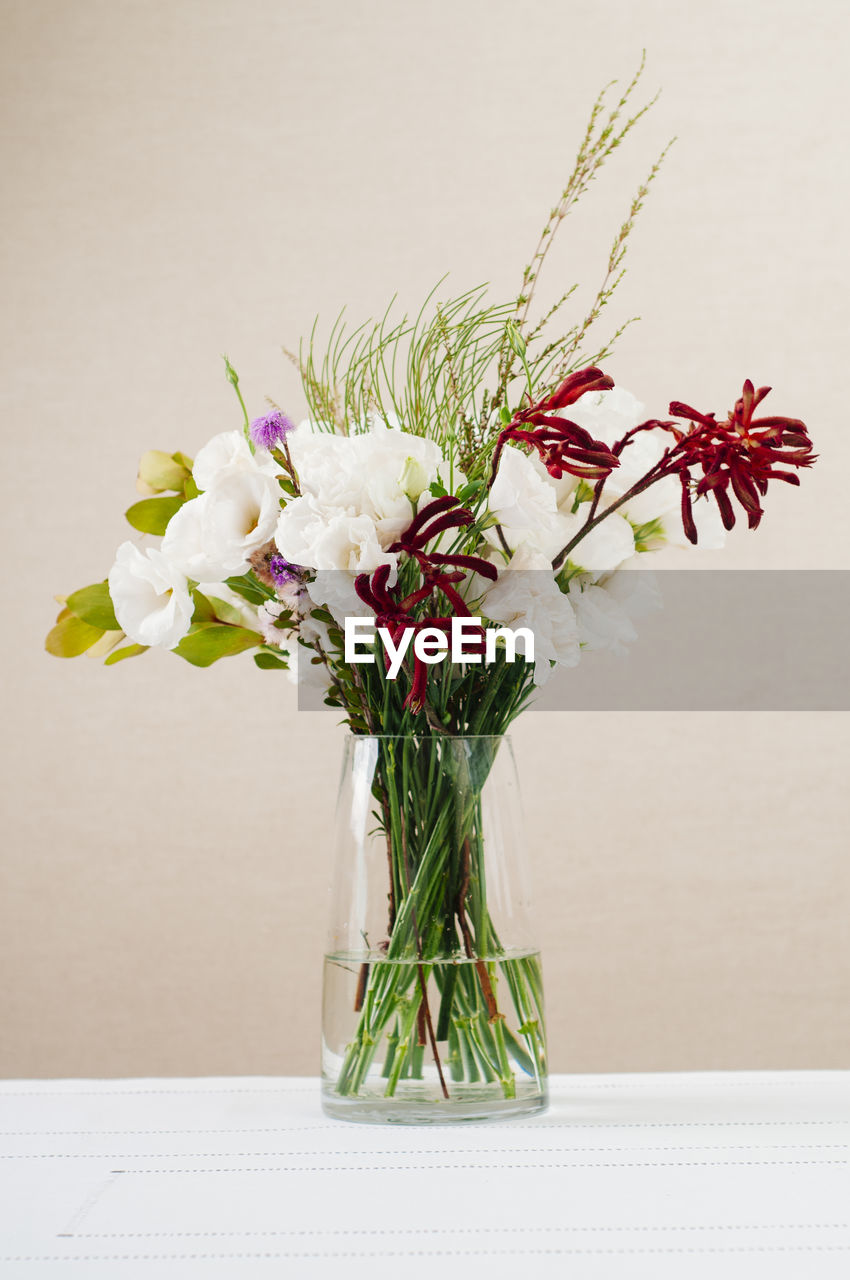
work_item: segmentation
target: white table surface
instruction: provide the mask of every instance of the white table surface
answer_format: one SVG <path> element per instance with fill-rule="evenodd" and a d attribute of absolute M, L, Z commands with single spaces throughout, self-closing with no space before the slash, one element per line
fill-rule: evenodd
<path fill-rule="evenodd" d="M 267 1078 L 0 1082 L 0 1276 L 17 1278 L 264 1277 L 427 1280 L 544 1278 L 681 1280 L 836 1279 L 850 1277 L 850 1072 L 746 1072 L 553 1077 L 553 1105 L 544 1116 L 524 1121 L 437 1127 L 362 1126 L 326 1119 L 320 1111 L 316 1080 Z"/>

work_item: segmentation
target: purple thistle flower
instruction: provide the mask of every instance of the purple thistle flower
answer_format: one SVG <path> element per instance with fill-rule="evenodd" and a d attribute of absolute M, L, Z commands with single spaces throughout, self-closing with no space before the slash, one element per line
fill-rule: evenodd
<path fill-rule="evenodd" d="M 299 579 L 300 575 L 300 567 L 290 563 L 281 555 L 277 553 L 271 556 L 268 562 L 268 568 L 276 588 L 281 588 Z"/>
<path fill-rule="evenodd" d="M 271 451 L 278 444 L 283 441 L 288 432 L 294 429 L 294 425 L 290 419 L 277 409 L 267 415 L 254 419 L 250 425 L 250 433 L 253 443 Z"/>

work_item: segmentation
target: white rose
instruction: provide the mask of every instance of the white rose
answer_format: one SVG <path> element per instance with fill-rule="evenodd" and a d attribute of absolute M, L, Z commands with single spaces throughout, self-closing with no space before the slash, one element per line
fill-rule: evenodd
<path fill-rule="evenodd" d="M 184 503 L 170 519 L 161 545 L 163 553 L 185 576 L 199 582 L 215 580 L 229 574 L 222 574 L 221 566 L 210 557 L 206 529 L 205 513 L 210 501 L 208 493 L 204 493 L 199 497 Z"/>
<path fill-rule="evenodd" d="M 273 476 L 280 470 L 269 452 L 260 446 L 253 455 L 243 432 L 233 430 L 216 435 L 198 452 L 192 468 L 193 478 L 199 489 L 205 491 L 211 488 L 219 477 L 239 470 L 258 471 Z"/>
<path fill-rule="evenodd" d="M 486 593 L 481 603 L 482 614 L 491 622 L 501 622 L 513 628 L 528 627 L 533 631 L 535 659 L 534 683 L 540 687 L 550 678 L 552 662 L 565 667 L 574 667 L 581 657 L 575 617 L 571 603 L 555 582 L 549 562 L 545 556 L 526 547 L 521 547 L 500 573 L 498 580 Z M 520 642 L 517 647 L 525 651 Z"/>
<path fill-rule="evenodd" d="M 279 517 L 281 492 L 276 480 L 270 475 L 246 469 L 221 473 L 205 497 L 209 500 L 204 515 L 209 557 L 222 565 L 222 572 L 215 576 L 224 577 L 245 572 L 250 566 L 251 555 L 272 540 Z"/>
<path fill-rule="evenodd" d="M 187 576 L 197 581 L 219 580 L 246 571 L 250 566 L 250 555 L 272 539 L 280 513 L 280 489 L 274 477 L 250 468 L 236 468 L 219 472 L 210 489 L 181 507 L 170 520 L 163 540 L 162 549 L 172 562 Z"/>
<path fill-rule="evenodd" d="M 118 548 L 115 562 L 108 576 L 109 591 L 117 619 L 122 629 L 133 642 L 141 645 L 174 648 L 188 631 L 194 609 L 185 575 L 178 570 L 158 548 L 148 548 L 143 552 L 132 542 L 126 541 Z"/>

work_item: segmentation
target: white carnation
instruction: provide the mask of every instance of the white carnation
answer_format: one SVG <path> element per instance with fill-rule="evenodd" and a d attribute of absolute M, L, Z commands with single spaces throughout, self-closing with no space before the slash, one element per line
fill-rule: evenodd
<path fill-rule="evenodd" d="M 507 445 L 502 451 L 496 476 L 489 492 L 488 503 L 489 510 L 499 523 L 506 541 L 512 550 L 524 543 L 539 549 L 551 546 L 557 522 L 557 497 L 555 487 L 548 482 L 547 472 L 542 476 L 529 457 L 516 447 Z M 485 535 L 493 545 L 498 545 L 498 534 L 491 528 Z"/>
<path fill-rule="evenodd" d="M 147 548 L 144 552 L 128 540 L 118 547 L 115 562 L 108 576 L 109 591 L 117 619 L 122 629 L 133 642 L 141 645 L 174 648 L 188 631 L 194 609 L 186 578 L 158 548 Z"/>
<path fill-rule="evenodd" d="M 381 419 L 375 419 L 369 431 L 346 437 L 318 430 L 312 422 L 303 422 L 287 438 L 303 497 L 313 501 L 299 507 L 300 498 L 289 504 L 286 511 L 295 510 L 291 525 L 306 529 L 313 519 L 327 523 L 340 517 L 368 519 L 381 548 L 390 547 L 411 521 L 417 499 L 424 495 L 446 466 L 441 450 L 434 441 L 387 426 Z M 282 553 L 294 563 L 324 568 L 352 568 L 356 566 L 340 563 L 315 564 L 312 560 L 295 559 L 280 544 Z M 289 521 L 285 520 L 280 537 L 289 542 Z M 306 536 L 311 547 L 318 538 L 318 533 Z"/>
<path fill-rule="evenodd" d="M 395 564 L 398 555 L 385 551 L 381 545 L 374 519 L 366 514 L 353 514 L 333 509 L 327 511 L 313 495 L 306 495 L 289 502 L 281 513 L 277 525 L 275 540 L 280 552 L 289 563 L 322 570 L 348 570 L 354 572 L 371 572 L 382 564 Z"/>
<path fill-rule="evenodd" d="M 527 627 L 533 631 L 535 660 L 534 683 L 539 686 L 545 684 L 551 673 L 551 662 L 566 667 L 574 667 L 581 657 L 575 616 L 569 599 L 559 588 L 553 577 L 550 564 L 545 556 L 523 546 L 514 555 L 509 564 L 501 570 L 498 580 L 486 593 L 481 603 L 482 614 L 490 621 L 504 623 L 512 628 Z"/>

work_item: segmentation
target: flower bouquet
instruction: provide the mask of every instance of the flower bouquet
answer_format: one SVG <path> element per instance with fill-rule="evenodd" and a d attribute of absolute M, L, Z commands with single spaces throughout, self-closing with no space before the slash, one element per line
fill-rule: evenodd
<path fill-rule="evenodd" d="M 718 418 L 674 399 L 665 417 L 655 417 L 601 369 L 612 343 L 586 355 L 589 335 L 620 279 L 628 236 L 659 165 L 652 166 L 614 240 L 603 282 L 581 320 L 553 335 L 571 288 L 534 321 L 530 315 L 540 271 L 558 229 L 597 172 L 647 109 L 627 113 L 637 76 L 612 108 L 596 102 L 572 174 L 548 219 L 516 299 L 493 304 L 481 288 L 441 302 L 431 295 L 415 319 L 385 317 L 350 333 L 337 321 L 322 355 L 314 333 L 297 358 L 310 415 L 297 426 L 275 405 L 252 421 L 232 365 L 225 368 L 240 405 L 242 425 L 214 436 L 196 455 L 151 451 L 142 457 L 137 484 L 143 495 L 126 513 L 133 528 L 162 542 L 121 544 L 107 579 L 66 597 L 46 647 L 56 655 L 100 654 L 109 666 L 159 646 L 200 667 L 245 651 L 266 671 L 298 670 L 298 681 L 315 685 L 351 729 L 344 773 L 332 938 L 327 958 L 323 1073 L 326 1108 L 351 1118 L 424 1120 L 522 1113 L 546 1104 L 546 1061 L 541 968 L 527 919 L 519 818 L 505 732 L 557 666 L 573 667 L 588 648 L 617 648 L 631 631 L 643 576 L 628 572 L 636 558 L 670 543 L 718 547 L 740 513 L 756 529 L 770 481 L 793 483 L 815 459 L 804 423 L 761 412 L 768 389 L 746 381 L 730 412 Z"/>

